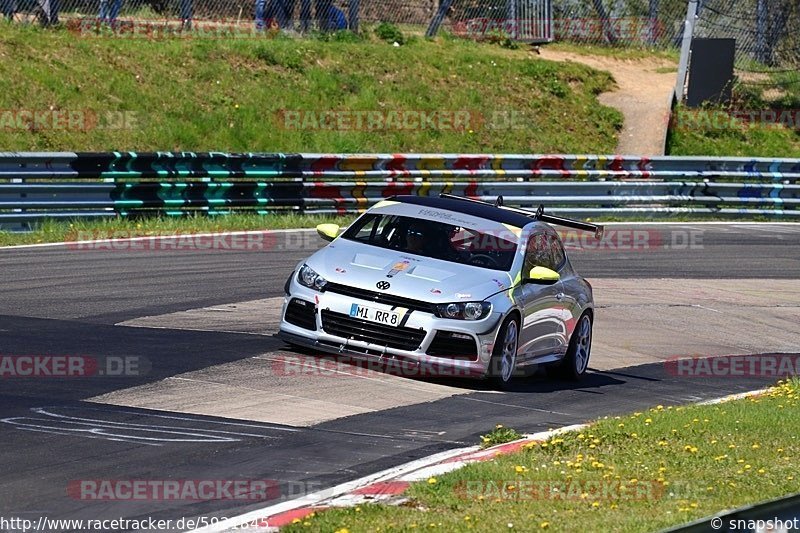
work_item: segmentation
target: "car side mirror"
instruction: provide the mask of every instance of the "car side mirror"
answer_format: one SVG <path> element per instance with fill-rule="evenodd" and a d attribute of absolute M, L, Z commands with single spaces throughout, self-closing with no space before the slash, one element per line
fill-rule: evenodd
<path fill-rule="evenodd" d="M 316 230 L 319 236 L 323 239 L 330 242 L 334 240 L 338 236 L 340 228 L 339 224 L 328 223 L 323 224 L 316 225 Z"/>
<path fill-rule="evenodd" d="M 536 266 L 530 270 L 527 276 L 523 279 L 523 283 L 529 283 L 545 285 L 550 285 L 559 281 L 560 277 L 557 271 L 541 266 Z"/>

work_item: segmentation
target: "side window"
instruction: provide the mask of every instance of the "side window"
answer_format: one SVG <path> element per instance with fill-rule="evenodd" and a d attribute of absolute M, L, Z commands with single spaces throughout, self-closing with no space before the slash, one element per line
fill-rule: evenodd
<path fill-rule="evenodd" d="M 543 266 L 548 268 L 552 268 L 552 255 L 550 243 L 550 238 L 544 233 L 538 233 L 531 236 L 528 242 L 524 264 L 523 271 L 527 273 L 536 266 Z"/>
<path fill-rule="evenodd" d="M 553 234 L 550 238 L 550 242 L 552 257 L 553 265 L 552 269 L 557 271 L 563 266 L 566 258 L 563 246 L 557 234 Z"/>

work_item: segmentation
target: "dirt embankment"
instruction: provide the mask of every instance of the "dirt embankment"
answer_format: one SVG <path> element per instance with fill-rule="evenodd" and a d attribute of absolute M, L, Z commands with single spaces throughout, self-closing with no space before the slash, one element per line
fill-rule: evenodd
<path fill-rule="evenodd" d="M 611 92 L 603 93 L 599 98 L 600 102 L 620 110 L 624 116 L 624 127 L 620 134 L 617 149 L 617 154 L 651 156 L 664 154 L 664 144 L 669 116 L 671 97 L 677 74 L 677 65 L 671 60 L 659 58 L 625 59 L 596 55 L 586 55 L 549 49 L 545 47 L 540 50 L 542 58 L 555 61 L 571 61 L 584 64 L 596 69 L 610 72 L 616 81 L 618 89 Z M 675 67 L 675 71 L 667 70 Z"/>

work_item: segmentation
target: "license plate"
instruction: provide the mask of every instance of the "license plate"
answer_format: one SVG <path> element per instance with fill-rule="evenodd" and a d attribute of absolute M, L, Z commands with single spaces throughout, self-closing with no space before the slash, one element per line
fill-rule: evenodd
<path fill-rule="evenodd" d="M 357 304 L 351 304 L 349 315 L 353 317 L 392 326 L 399 326 L 401 319 L 401 314 L 396 312 L 381 310 Z"/>

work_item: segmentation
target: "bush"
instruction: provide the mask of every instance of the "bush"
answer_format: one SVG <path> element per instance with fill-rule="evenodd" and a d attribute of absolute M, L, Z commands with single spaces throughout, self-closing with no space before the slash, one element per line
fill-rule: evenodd
<path fill-rule="evenodd" d="M 396 42 L 401 45 L 405 43 L 405 38 L 401 30 L 396 25 L 382 21 L 375 29 L 375 33 L 378 38 L 389 43 L 393 43 Z"/>
<path fill-rule="evenodd" d="M 491 43 L 496 44 L 504 48 L 511 49 L 519 49 L 519 43 L 511 38 L 511 36 L 506 32 L 496 29 L 490 29 L 485 35 L 484 40 Z"/>

